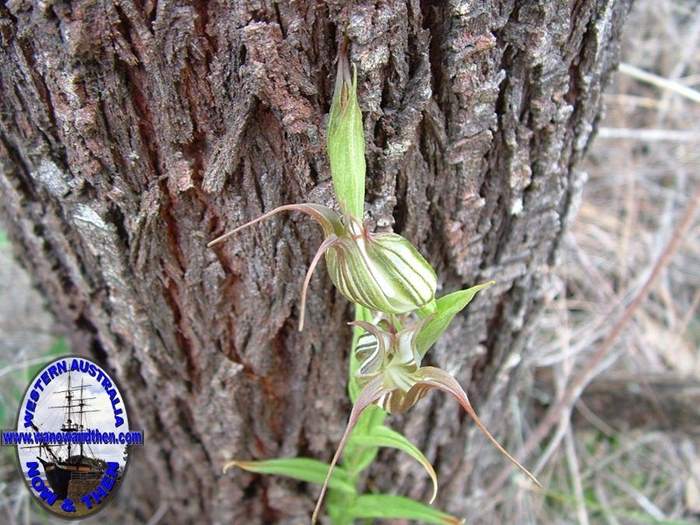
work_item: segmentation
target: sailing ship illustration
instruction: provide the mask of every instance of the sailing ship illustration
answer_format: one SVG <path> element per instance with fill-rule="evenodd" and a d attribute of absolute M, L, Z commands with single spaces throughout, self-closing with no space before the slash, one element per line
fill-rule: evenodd
<path fill-rule="evenodd" d="M 39 452 L 37 458 L 41 462 L 49 485 L 58 498 L 62 500 L 68 497 L 75 499 L 95 489 L 100 483 L 107 467 L 106 462 L 94 456 L 89 444 L 73 444 L 69 442 L 64 445 L 55 445 L 43 444 L 33 445 L 23 448 L 37 448 Z M 64 419 L 59 431 L 71 433 L 86 430 L 86 413 L 100 411 L 89 409 L 88 402 L 96 397 L 85 397 L 85 391 L 87 387 L 82 380 L 79 386 L 72 386 L 70 371 L 68 372 L 67 389 L 55 392 L 55 394 L 64 394 L 65 404 L 48 407 L 52 409 L 64 409 Z M 42 431 L 33 423 L 32 428 L 37 432 Z"/>

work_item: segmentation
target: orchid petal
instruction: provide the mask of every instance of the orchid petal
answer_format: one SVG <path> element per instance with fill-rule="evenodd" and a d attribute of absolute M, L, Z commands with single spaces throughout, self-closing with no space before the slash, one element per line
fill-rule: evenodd
<path fill-rule="evenodd" d="M 347 324 L 363 329 L 363 333 L 359 335 L 353 351 L 358 362 L 358 365 L 355 371 L 355 376 L 360 382 L 360 386 L 363 386 L 380 373 L 387 352 L 385 336 L 375 325 L 365 321 L 357 320 Z"/>
<path fill-rule="evenodd" d="M 431 387 L 420 383 L 413 385 L 407 392 L 396 388 L 383 394 L 378 403 L 382 408 L 391 414 L 400 414 L 406 411 L 412 407 L 428 393 Z"/>
<path fill-rule="evenodd" d="M 361 413 L 377 399 L 380 397 L 385 390 L 382 383 L 382 378 L 380 375 L 365 386 L 358 396 L 353 406 L 346 428 L 336 451 L 331 462 L 326 478 L 324 482 L 313 513 L 311 523 L 314 524 L 317 519 L 326 490 L 334 468 L 344 448 L 348 438 L 352 430 L 356 424 Z"/>
<path fill-rule="evenodd" d="M 437 388 L 454 396 L 467 413 L 474 421 L 477 426 L 501 453 L 505 455 L 508 459 L 533 481 L 537 486 L 543 487 L 533 474 L 532 474 L 504 449 L 488 430 L 477 415 L 463 389 L 453 376 L 441 369 L 434 367 L 422 367 L 416 374 L 418 381 L 415 387 L 428 387 Z"/>

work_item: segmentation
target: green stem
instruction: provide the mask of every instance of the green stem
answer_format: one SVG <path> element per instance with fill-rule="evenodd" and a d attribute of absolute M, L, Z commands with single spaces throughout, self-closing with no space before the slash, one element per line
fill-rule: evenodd
<path fill-rule="evenodd" d="M 362 471 L 367 468 L 376 455 L 378 448 L 371 449 L 354 445 L 351 438 L 343 455 L 342 463 L 357 488 L 359 481 L 359 476 Z M 354 326 L 348 373 L 348 392 L 350 399 L 354 403 L 359 393 L 360 389 L 355 376 L 359 364 L 355 356 L 355 347 L 362 330 Z M 386 417 L 386 413 L 378 407 L 369 407 L 362 415 L 355 428 L 354 432 L 367 432 L 376 425 L 381 425 Z M 346 498 L 336 501 L 337 511 L 331 518 L 334 525 L 352 525 L 353 520 L 347 517 L 354 502 Z M 363 306 L 355 305 L 355 320 L 359 320 L 371 322 L 371 312 Z"/>

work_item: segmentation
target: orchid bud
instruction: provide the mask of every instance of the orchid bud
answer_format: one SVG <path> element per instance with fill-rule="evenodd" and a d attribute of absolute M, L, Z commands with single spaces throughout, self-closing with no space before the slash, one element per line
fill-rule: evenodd
<path fill-rule="evenodd" d="M 362 115 L 357 100 L 357 77 L 355 69 L 351 76 L 347 52 L 347 42 L 342 42 L 338 55 L 338 65 L 334 92 L 329 117 L 327 146 L 333 184 L 336 196 L 344 212 L 360 220 L 363 216 L 365 182 L 364 136 L 362 125 Z"/>

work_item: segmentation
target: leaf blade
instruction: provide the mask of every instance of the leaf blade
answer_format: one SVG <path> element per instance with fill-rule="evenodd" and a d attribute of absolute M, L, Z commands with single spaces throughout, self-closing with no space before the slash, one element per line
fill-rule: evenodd
<path fill-rule="evenodd" d="M 403 435 L 383 425 L 380 425 L 373 428 L 367 433 L 351 437 L 351 441 L 360 446 L 393 448 L 402 451 L 406 453 L 421 464 L 431 479 L 433 486 L 433 493 L 430 502 L 431 503 L 435 500 L 438 490 L 438 484 L 437 475 L 432 465 L 421 451 Z"/>
<path fill-rule="evenodd" d="M 496 281 L 489 281 L 464 290 L 460 290 L 441 297 L 436 302 L 436 311 L 428 319 L 416 338 L 416 345 L 419 353 L 422 357 L 445 331 L 456 315 L 464 309 L 473 299 L 477 292 L 494 284 Z"/>
<path fill-rule="evenodd" d="M 237 467 L 252 473 L 278 475 L 302 481 L 322 485 L 329 469 L 329 464 L 311 458 L 295 457 L 293 458 L 276 458 L 267 460 L 249 461 L 232 460 L 224 465 L 224 472 L 233 467 Z M 342 467 L 337 467 L 334 471 L 329 482 L 329 488 L 348 494 L 356 494 L 356 490 L 349 477 Z"/>
<path fill-rule="evenodd" d="M 426 505 L 401 496 L 374 494 L 359 496 L 348 512 L 356 519 L 387 518 L 421 520 L 421 522 L 439 525 L 455 525 L 462 524 L 463 520 Z"/>

